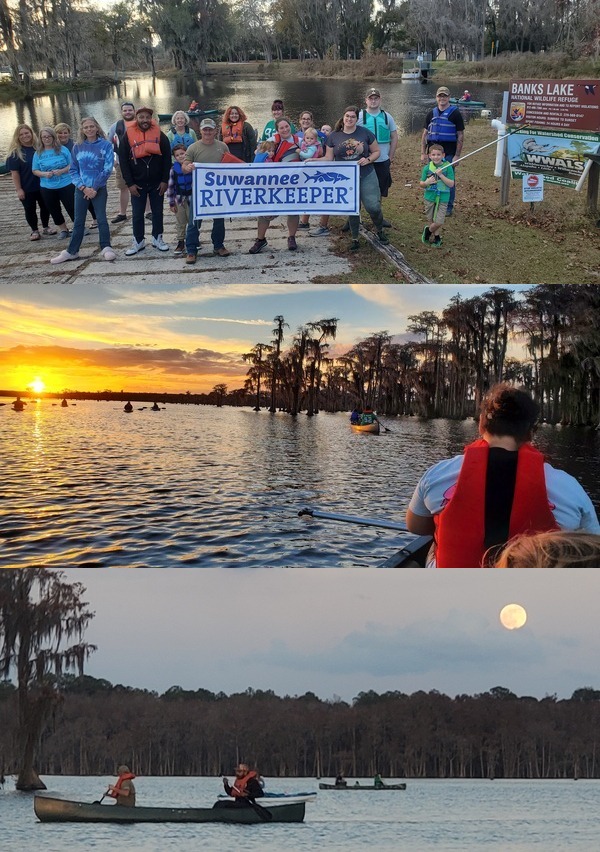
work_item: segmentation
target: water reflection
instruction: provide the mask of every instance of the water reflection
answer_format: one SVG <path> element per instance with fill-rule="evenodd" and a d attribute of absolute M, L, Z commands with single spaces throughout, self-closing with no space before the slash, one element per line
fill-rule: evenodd
<path fill-rule="evenodd" d="M 80 91 L 40 96 L 31 101 L 0 105 L 0 150 L 5 154 L 15 126 L 19 123 L 29 123 L 36 128 L 64 121 L 75 127 L 84 116 L 93 114 L 105 130 L 119 117 L 119 103 L 129 99 L 137 105 L 147 102 L 160 113 L 171 113 L 180 108 L 186 108 L 193 98 L 203 106 L 223 111 L 232 103 L 237 103 L 245 109 L 252 124 L 260 129 L 271 118 L 270 107 L 274 98 L 283 98 L 288 114 L 295 119 L 303 108 L 313 111 L 317 124 L 334 123 L 348 104 L 364 105 L 365 83 L 354 80 L 246 80 L 234 78 L 207 78 L 179 77 L 159 79 L 148 76 L 123 81 L 119 84 Z M 417 82 L 383 81 L 369 83 L 380 86 L 383 97 L 382 106 L 393 115 L 400 130 L 405 133 L 413 133 L 421 129 L 426 112 L 433 106 L 436 84 L 423 85 Z M 502 93 L 507 84 L 470 84 L 471 90 L 497 114 L 501 108 Z M 451 89 L 460 92 L 462 86 L 458 83 Z"/>
<path fill-rule="evenodd" d="M 316 417 L 277 415 L 243 409 L 172 406 L 158 414 L 145 410 L 126 415 L 118 403 L 83 403 L 64 409 L 45 401 L 18 415 L 2 409 L 4 440 L 3 500 L 0 504 L 0 564 L 20 567 L 41 564 L 69 566 L 189 567 L 335 567 L 368 566 L 385 559 L 397 547 L 397 535 L 384 531 L 298 517 L 298 510 L 308 505 L 340 513 L 401 520 L 419 475 L 435 461 L 458 454 L 476 434 L 476 423 L 408 418 L 385 421 L 391 431 L 380 436 L 356 434 L 349 429 L 346 415 L 322 413 Z M 545 427 L 541 428 L 538 443 L 553 464 L 577 476 L 596 502 L 600 503 L 600 433 L 591 431 Z"/>

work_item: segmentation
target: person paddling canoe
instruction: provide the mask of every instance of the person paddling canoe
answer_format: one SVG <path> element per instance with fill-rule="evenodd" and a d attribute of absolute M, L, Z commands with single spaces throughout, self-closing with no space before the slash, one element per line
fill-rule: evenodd
<path fill-rule="evenodd" d="M 259 779 L 258 773 L 250 770 L 248 765 L 244 763 L 240 763 L 235 770 L 235 779 L 231 785 L 227 778 L 223 776 L 223 783 L 226 794 L 234 799 L 233 806 L 246 805 L 248 800 L 253 800 L 264 795 Z"/>
<path fill-rule="evenodd" d="M 136 776 L 130 771 L 128 765 L 122 765 L 117 768 L 118 779 L 115 785 L 109 785 L 108 795 L 116 800 L 115 804 L 118 806 L 134 807 L 136 802 L 136 792 L 133 780 Z"/>

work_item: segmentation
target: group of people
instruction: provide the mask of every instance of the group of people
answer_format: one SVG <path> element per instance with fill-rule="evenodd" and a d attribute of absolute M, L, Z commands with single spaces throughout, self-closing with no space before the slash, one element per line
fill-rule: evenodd
<path fill-rule="evenodd" d="M 467 446 L 462 454 L 435 464 L 422 476 L 411 499 L 406 517 L 408 530 L 419 535 L 432 535 L 434 541 L 429 557 L 429 565 L 435 567 L 544 567 L 568 565 L 600 567 L 600 525 L 592 502 L 578 481 L 571 475 L 550 465 L 532 443 L 541 409 L 527 391 L 506 383 L 493 386 L 482 402 L 479 418 L 479 438 Z"/>
<path fill-rule="evenodd" d="M 77 259 L 86 227 L 86 215 L 91 214 L 90 228 L 97 228 L 102 256 L 110 261 L 115 259 L 107 216 L 107 183 L 114 169 L 120 204 L 111 224 L 126 222 L 130 198 L 133 240 L 125 255 L 131 257 L 146 249 L 145 220 L 151 220 L 152 247 L 161 252 L 170 251 L 164 239 L 164 197 L 177 222 L 175 256 L 186 255 L 186 264 L 196 263 L 201 220 L 195 219 L 192 202 L 192 175 L 195 163 L 241 162 L 284 163 L 315 160 L 357 162 L 360 167 L 360 201 L 369 214 L 380 242 L 389 243 L 384 229 L 392 226 L 383 216 L 382 203 L 392 185 L 391 166 L 398 144 L 398 130 L 392 115 L 382 108 L 380 90 L 374 87 L 367 91 L 363 107 L 348 106 L 334 127 L 325 123 L 318 129 L 311 111 L 301 111 L 297 126 L 285 114 L 284 102 L 276 98 L 271 107 L 272 116 L 259 136 L 241 107 L 231 104 L 218 122 L 207 116 L 200 121 L 197 135 L 186 112 L 178 109 L 172 116 L 170 131 L 163 133 L 151 107 L 122 102 L 120 118 L 105 132 L 91 115 L 81 120 L 75 140 L 71 138 L 71 129 L 66 123 L 41 128 L 38 136 L 28 124 L 17 126 L 6 161 L 34 241 L 57 234 L 59 239 L 70 239 L 65 249 L 50 260 L 54 264 Z M 438 247 L 441 243 L 440 231 L 445 218 L 452 213 L 455 189 L 455 177 L 451 161 L 460 157 L 465 127 L 459 109 L 449 104 L 449 90 L 441 86 L 437 92 L 437 105 L 427 116 L 423 132 L 421 184 L 424 188 L 427 221 L 422 240 Z M 287 215 L 288 249 L 295 252 L 297 230 L 306 229 L 315 238 L 329 235 L 329 216 L 322 216 L 317 227 L 311 229 L 308 214 Z M 214 256 L 227 257 L 224 218 L 213 219 L 211 237 Z M 257 254 L 267 246 L 266 233 L 274 216 L 258 217 L 257 238 L 248 253 Z M 351 215 L 342 230 L 351 233 L 351 250 L 358 250 L 360 217 Z M 70 230 L 64 213 L 73 223 Z"/>

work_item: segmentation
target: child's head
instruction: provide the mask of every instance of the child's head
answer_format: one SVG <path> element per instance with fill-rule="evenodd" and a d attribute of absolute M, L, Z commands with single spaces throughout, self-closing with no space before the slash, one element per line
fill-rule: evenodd
<path fill-rule="evenodd" d="M 186 150 L 185 145 L 181 144 L 177 144 L 172 148 L 172 153 L 174 158 L 177 162 L 181 163 L 185 160 Z"/>
<path fill-rule="evenodd" d="M 260 153 L 274 153 L 276 145 L 274 141 L 267 140 L 269 141 L 263 141 L 259 143 L 258 149 Z"/>
<path fill-rule="evenodd" d="M 323 124 L 321 128 L 322 132 L 328 135 L 332 132 L 332 128 L 331 125 L 327 124 Z"/>
<path fill-rule="evenodd" d="M 431 161 L 436 164 L 440 162 L 444 159 L 445 153 L 444 149 L 442 145 L 438 143 L 433 143 L 429 148 L 428 154 Z"/>
<path fill-rule="evenodd" d="M 317 131 L 314 127 L 308 127 L 304 132 L 304 141 L 309 145 L 315 145 L 319 143 L 319 139 Z"/>

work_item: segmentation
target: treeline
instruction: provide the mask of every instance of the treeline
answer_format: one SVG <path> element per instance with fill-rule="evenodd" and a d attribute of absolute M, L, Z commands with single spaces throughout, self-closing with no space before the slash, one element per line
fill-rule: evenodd
<path fill-rule="evenodd" d="M 120 2 L 105 10 L 73 0 L 0 0 L 0 48 L 17 84 L 22 79 L 27 91 L 35 74 L 71 79 L 98 69 L 106 69 L 108 61 L 113 70 L 155 69 L 155 58 L 187 73 L 204 73 L 210 60 L 234 61 L 300 59 L 358 59 L 379 52 L 396 55 L 416 48 L 447 59 L 472 60 L 514 51 L 563 51 L 568 57 L 598 56 L 598 0 L 581 0 L 576 4 L 558 3 L 554 0 L 505 0 L 501 3 L 449 0 L 442 6 L 435 0 L 384 0 L 380 5 L 371 0 L 238 0 L 234 4 L 224 0 L 152 0 L 136 6 Z"/>
<path fill-rule="evenodd" d="M 379 772 L 386 777 L 427 778 L 600 778 L 600 761 L 597 757 L 600 716 L 600 691 L 587 687 L 575 691 L 570 699 L 519 697 L 502 686 L 481 694 L 450 697 L 435 690 L 410 694 L 362 692 L 350 703 L 339 700 L 322 700 L 312 693 L 293 697 L 252 689 L 233 695 L 172 687 L 161 695 L 86 676 L 68 676 L 62 682 L 62 698 L 41 738 L 37 764 L 40 774 L 112 774 L 117 764 L 127 761 L 138 775 L 222 775 L 241 759 L 252 763 L 267 777 L 333 777 L 339 772 L 352 777 L 367 777 Z M 16 760 L 14 750 L 16 689 L 9 684 L 0 686 L 0 769 L 13 772 Z"/>
<path fill-rule="evenodd" d="M 517 294 L 510 289 L 497 287 L 467 299 L 457 294 L 442 312 L 425 311 L 407 318 L 416 340 L 399 344 L 388 331 L 374 333 L 340 356 L 331 357 L 329 343 L 336 338 L 338 319 L 332 318 L 317 320 L 297 329 L 286 349 L 286 324 L 282 316 L 276 317 L 271 343 L 259 343 L 243 357 L 250 363 L 245 390 L 254 394 L 254 407 L 313 415 L 320 410 L 345 411 L 357 404 L 372 407 L 384 416 L 417 415 L 428 417 L 464 418 L 475 414 L 483 395 L 491 385 L 502 380 L 517 382 L 532 391 L 547 422 L 574 425 L 598 425 L 600 421 L 600 333 L 596 319 L 600 314 L 600 289 L 595 285 L 539 285 Z M 509 346 L 523 346 L 528 356 L 519 359 L 509 354 Z M 220 404 L 229 404 L 226 386 L 220 385 Z M 236 405 L 238 391 L 230 401 Z"/>

